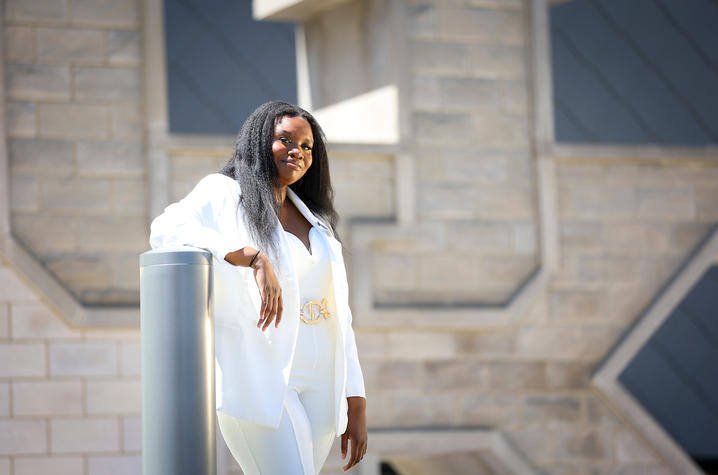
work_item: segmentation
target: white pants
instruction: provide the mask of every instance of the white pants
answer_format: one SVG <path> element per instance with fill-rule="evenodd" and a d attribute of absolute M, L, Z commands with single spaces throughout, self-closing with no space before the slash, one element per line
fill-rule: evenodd
<path fill-rule="evenodd" d="M 284 402 L 280 425 L 275 429 L 233 417 L 221 412 L 217 412 L 221 432 L 232 454 L 246 475 L 317 475 L 326 459 L 335 437 L 333 378 L 334 364 L 335 322 L 330 319 L 315 325 L 299 324 L 299 334 L 287 393 Z"/>

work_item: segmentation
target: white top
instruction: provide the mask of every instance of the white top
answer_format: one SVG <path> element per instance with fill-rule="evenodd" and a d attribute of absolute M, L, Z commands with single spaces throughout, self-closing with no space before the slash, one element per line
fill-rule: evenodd
<path fill-rule="evenodd" d="M 332 279 L 328 251 L 323 245 L 323 241 L 315 237 L 316 228 L 312 226 L 309 232 L 310 249 L 307 249 L 303 242 L 296 236 L 290 232 L 284 231 L 289 240 L 290 251 L 295 267 L 299 284 L 300 300 L 302 304 L 310 300 L 319 300 L 331 298 L 332 287 Z"/>

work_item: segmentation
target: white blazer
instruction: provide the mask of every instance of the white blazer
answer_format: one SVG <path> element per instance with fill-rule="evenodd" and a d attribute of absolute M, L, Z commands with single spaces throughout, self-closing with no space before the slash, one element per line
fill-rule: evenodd
<path fill-rule="evenodd" d="M 238 205 L 240 190 L 238 181 L 218 173 L 205 176 L 185 198 L 169 206 L 152 222 L 150 242 L 153 249 L 182 245 L 189 245 L 209 250 L 213 256 L 216 392 L 216 409 L 235 417 L 271 427 L 278 427 L 293 360 L 299 324 L 300 298 L 297 278 L 285 233 L 281 232 L 279 220 L 275 234 L 278 240 L 280 255 L 275 268 L 282 290 L 283 314 L 278 329 L 272 324 L 263 332 L 257 328 L 261 299 L 251 268 L 235 267 L 224 260 L 225 254 L 249 246 L 258 248 L 246 228 Z M 345 432 L 347 423 L 347 396 L 365 396 L 364 382 L 359 362 L 354 334 L 351 324 L 352 317 L 348 302 L 348 288 L 341 246 L 328 226 L 314 215 L 292 190 L 288 188 L 287 195 L 312 226 L 317 227 L 329 250 L 334 296 L 328 296 L 331 314 L 337 318 L 339 331 L 336 343 L 334 384 L 335 402 L 333 410 L 337 437 Z"/>

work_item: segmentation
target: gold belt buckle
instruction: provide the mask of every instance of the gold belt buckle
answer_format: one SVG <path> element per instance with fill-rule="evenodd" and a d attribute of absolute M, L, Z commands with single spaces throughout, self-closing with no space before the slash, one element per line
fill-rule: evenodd
<path fill-rule="evenodd" d="M 307 324 L 319 324 L 323 319 L 327 319 L 331 317 L 330 313 L 327 309 L 327 300 L 325 299 L 320 300 L 322 301 L 314 300 L 307 301 L 300 309 L 300 317 L 301 321 Z M 308 318 L 304 316 L 308 314 Z"/>

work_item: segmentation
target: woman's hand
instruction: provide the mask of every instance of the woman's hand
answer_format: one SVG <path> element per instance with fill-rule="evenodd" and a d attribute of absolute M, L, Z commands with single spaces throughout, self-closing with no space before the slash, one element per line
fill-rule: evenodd
<path fill-rule="evenodd" d="M 279 281 L 269 260 L 261 252 L 253 262 L 254 275 L 262 301 L 260 312 L 260 317 L 256 326 L 263 331 L 274 321 L 276 329 L 281 321 L 283 309 L 283 303 Z"/>
<path fill-rule="evenodd" d="M 342 459 L 346 459 L 348 441 L 351 440 L 351 453 L 349 461 L 342 469 L 346 471 L 361 461 L 366 452 L 367 448 L 366 405 L 366 399 L 362 397 L 348 397 L 348 422 L 346 431 L 341 437 L 341 451 Z"/>
<path fill-rule="evenodd" d="M 260 313 L 260 317 L 257 324 L 258 328 L 262 327 L 263 332 L 274 321 L 277 328 L 282 317 L 283 305 L 281 293 L 281 287 L 270 261 L 260 252 L 250 247 L 245 247 L 238 250 L 226 254 L 224 260 L 235 266 L 249 267 L 251 265 L 254 271 L 254 275 L 259 291 L 262 302 Z"/>

